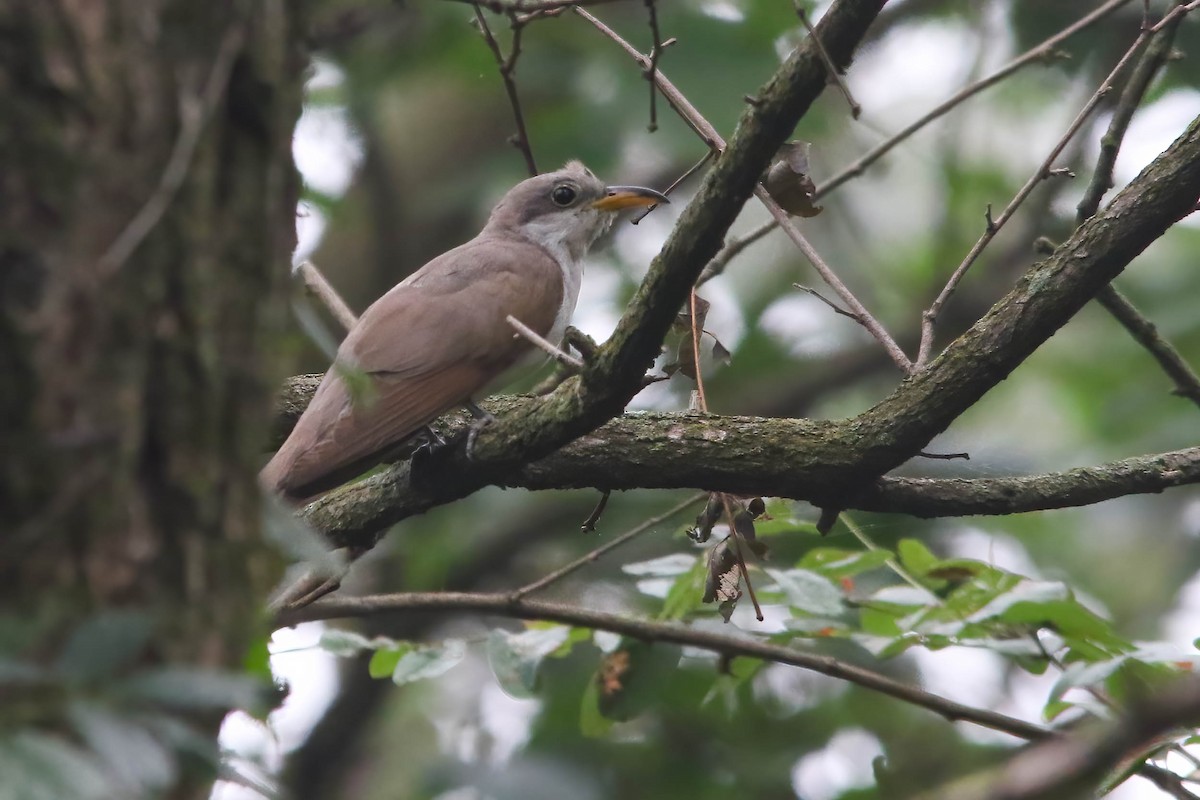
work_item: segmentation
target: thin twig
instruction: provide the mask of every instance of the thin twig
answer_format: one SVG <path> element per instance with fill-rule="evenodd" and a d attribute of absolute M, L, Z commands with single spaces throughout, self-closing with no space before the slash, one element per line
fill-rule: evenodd
<path fill-rule="evenodd" d="M 1175 347 L 1158 333 L 1157 327 L 1138 311 L 1128 299 L 1109 283 L 1097 295 L 1096 300 L 1119 321 L 1139 344 L 1147 350 L 1158 362 L 1160 366 L 1175 384 L 1174 393 L 1200 405 L 1200 378 Z"/>
<path fill-rule="evenodd" d="M 603 555 L 616 548 L 625 544 L 651 528 L 664 522 L 708 495 L 701 493 L 693 495 L 659 515 L 648 519 L 604 545 L 593 550 L 583 556 L 535 581 L 520 588 L 507 595 L 508 602 L 515 602 L 532 593 L 539 591 L 571 574 L 581 568 L 596 561 Z"/>
<path fill-rule="evenodd" d="M 693 363 L 696 379 L 699 402 L 699 410 L 704 413 L 708 412 L 707 400 L 703 380 L 700 359 L 699 340 L 702 332 L 697 317 L 697 295 L 694 288 L 690 293 L 689 298 L 693 359 Z"/>
<path fill-rule="evenodd" d="M 657 11 L 655 0 L 643 0 L 648 13 L 648 23 L 652 37 L 652 46 L 650 51 L 649 66 L 645 73 L 649 86 L 650 98 L 648 132 L 654 133 L 658 128 L 656 106 L 657 90 L 655 79 L 659 59 L 663 50 L 657 16 Z"/>
<path fill-rule="evenodd" d="M 842 78 L 841 73 L 833 63 L 828 53 L 807 17 L 806 13 L 800 4 L 800 0 L 792 0 L 795 10 L 799 18 L 811 37 L 832 81 L 842 94 L 849 106 L 852 118 L 858 119 L 862 111 L 861 105 L 854 99 Z"/>
<path fill-rule="evenodd" d="M 525 23 L 529 21 L 528 17 L 521 19 L 517 17 L 514 10 L 506 10 L 512 27 L 512 39 L 509 56 L 505 57 L 486 20 L 479 3 L 474 4 L 476 25 L 494 57 L 513 111 L 517 132 L 510 140 L 522 153 L 531 176 L 537 175 L 538 171 L 533 155 L 520 103 L 514 76 L 517 60 L 520 56 L 521 34 Z"/>
<path fill-rule="evenodd" d="M 1025 66 L 1036 61 L 1044 61 L 1054 56 L 1056 47 L 1067 39 L 1094 24 L 1126 4 L 1130 0 L 1110 0 L 1103 5 L 1014 59 L 991 74 L 967 86 L 888 139 L 878 145 L 817 188 L 813 199 L 818 199 L 832 191 L 847 181 L 863 173 L 865 169 L 903 141 L 931 122 L 939 118 L 974 95 L 998 83 Z"/>
<path fill-rule="evenodd" d="M 916 456 L 932 460 L 970 460 L 970 456 L 969 452 L 944 453 L 934 453 L 923 451 L 919 451 Z"/>
<path fill-rule="evenodd" d="M 842 308 L 832 301 L 825 297 L 815 290 L 811 288 L 797 283 L 792 283 L 793 287 L 809 294 L 817 299 L 826 305 L 837 314 L 848 317 L 855 321 L 860 321 L 856 315 Z"/>
<path fill-rule="evenodd" d="M 959 703 L 862 667 L 832 657 L 739 634 L 731 635 L 684 625 L 633 618 L 626 614 L 608 613 L 570 605 L 519 598 L 515 601 L 510 593 L 475 593 L 436 592 L 432 593 L 409 593 L 323 600 L 304 609 L 278 614 L 275 621 L 277 625 L 293 625 L 305 621 L 417 612 L 474 612 L 516 618 L 548 621 L 609 631 L 645 641 L 680 644 L 730 656 L 741 656 L 795 666 L 852 683 L 928 710 L 949 720 L 968 722 L 1030 740 L 1045 740 L 1055 734 L 1041 726 L 996 712 Z"/>
<path fill-rule="evenodd" d="M 724 493 L 718 493 L 725 513 L 729 530 L 729 536 L 733 539 L 735 556 L 741 577 L 746 586 L 748 594 L 755 612 L 756 619 L 761 623 L 765 619 L 748 572 L 741 546 L 741 536 L 737 530 L 734 521 L 731 504 L 728 495 Z"/>
<path fill-rule="evenodd" d="M 966 273 L 997 233 L 1012 216 L 1029 195 L 1046 177 L 1048 171 L 1066 146 L 1091 115 L 1104 97 L 1110 93 L 1117 75 L 1122 72 L 1154 28 L 1140 33 L 1125 53 L 1077 115 L 1063 135 L 998 217 L 994 218 L 989 217 L 983 233 L 951 276 L 933 303 L 922 315 L 921 336 L 917 362 L 917 369 L 926 366 L 931 350 L 935 323 L 941 309 L 952 295 Z"/>
<path fill-rule="evenodd" d="M 610 2 L 616 2 L 616 0 L 456 0 L 460 2 L 468 2 L 472 5 L 481 6 L 495 13 L 549 14 L 549 12 L 562 12 L 568 8 L 587 5 L 597 5 Z"/>
<path fill-rule="evenodd" d="M 906 583 L 932 597 L 934 604 L 939 606 L 944 605 L 943 601 L 927 586 L 919 581 L 893 558 L 889 557 L 884 563 L 888 568 Z M 841 520 L 853 536 L 869 551 L 886 551 L 876 544 L 849 515 L 842 513 Z"/>
<path fill-rule="evenodd" d="M 343 328 L 348 331 L 357 323 L 357 317 L 317 267 L 308 259 L 295 266 L 293 272 L 301 277 L 308 292 L 321 301 Z"/>
<path fill-rule="evenodd" d="M 668 196 L 680 185 L 707 163 L 714 155 L 713 150 L 708 150 L 703 157 L 666 188 L 662 193 Z M 649 206 L 642 212 L 630 221 L 632 224 L 636 225 L 650 213 L 658 207 L 656 203 Z"/>
<path fill-rule="evenodd" d="M 184 94 L 179 98 L 180 127 L 167 162 L 156 188 L 139 210 L 101 256 L 95 266 L 100 277 L 108 277 L 117 272 L 136 250 L 162 218 L 185 181 L 202 134 L 206 124 L 225 93 L 236 57 L 242 50 L 246 33 L 244 24 L 239 22 L 230 26 L 223 35 L 205 84 L 196 95 Z"/>
<path fill-rule="evenodd" d="M 893 362 L 907 375 L 913 370 L 913 364 L 896 342 L 825 262 L 799 230 L 791 218 L 770 196 L 761 184 L 755 188 L 754 192 L 784 232 L 793 242 L 821 277 L 848 307 L 857 322 L 865 328 L 882 346 Z"/>
<path fill-rule="evenodd" d="M 708 262 L 697 281 L 697 288 L 722 273 L 730 261 L 750 245 L 756 242 L 777 227 L 777 223 L 773 219 L 762 224 L 745 235 L 728 240 L 723 248 Z"/>
<path fill-rule="evenodd" d="M 1101 147 L 1092 179 L 1077 207 L 1076 225 L 1081 224 L 1095 214 L 1105 193 L 1113 184 L 1113 171 L 1121 145 L 1134 115 L 1153 79 L 1169 56 L 1176 28 L 1182 18 L 1177 18 L 1174 24 L 1168 24 L 1155 35 L 1125 86 L 1116 105 L 1108 128 L 1101 140 Z M 1175 392 L 1200 406 L 1200 378 L 1172 344 L 1161 337 L 1154 324 L 1144 317 L 1116 287 L 1109 283 L 1095 297 L 1154 358 L 1176 386 Z"/>
<path fill-rule="evenodd" d="M 600 499 L 593 510 L 581 525 L 581 532 L 590 533 L 596 531 L 596 525 L 604 511 L 610 498 L 611 491 L 606 489 L 602 491 Z"/>
<path fill-rule="evenodd" d="M 755 190 L 755 195 L 781 226 L 826 282 L 858 317 L 858 321 L 878 340 L 895 363 L 906 373 L 911 371 L 912 363 L 882 326 L 857 299 L 816 252 L 791 221 L 788 215 L 760 185 Z M 655 79 L 663 95 L 677 112 L 709 146 L 719 153 L 725 148 L 725 141 L 716 130 L 684 96 L 662 72 L 655 73 Z M 585 10 L 575 7 L 574 12 L 585 18 L 606 36 L 618 44 L 645 69 L 649 66 L 649 60 L 618 34 Z"/>
<path fill-rule="evenodd" d="M 508 314 L 505 319 L 516 331 L 520 335 L 544 351 L 558 362 L 564 366 L 578 371 L 583 369 L 584 364 L 582 360 L 564 351 L 541 336 L 513 316 Z"/>
<path fill-rule="evenodd" d="M 1018 56 L 991 74 L 965 87 L 892 136 L 880 143 L 816 188 L 813 197 L 815 201 L 829 194 L 850 180 L 864 173 L 866 169 L 901 143 L 932 122 L 938 119 L 973 96 L 998 83 L 1034 61 L 1044 61 L 1054 56 L 1058 45 L 1112 13 L 1131 0 L 1109 0 L 1109 1 L 1066 28 Z M 750 244 L 776 227 L 776 222 L 770 221 L 746 237 L 747 241 L 739 248 L 727 247 L 731 252 L 722 251 L 705 270 L 706 280 L 721 272 L 729 260 Z"/>
<path fill-rule="evenodd" d="M 719 154 L 724 148 L 724 140 L 677 88 L 670 81 L 666 80 L 660 70 L 654 73 L 654 82 L 662 95 L 682 119 L 686 122 L 708 147 Z M 578 6 L 573 6 L 574 13 L 581 16 L 601 32 L 620 46 L 633 58 L 637 61 L 644 71 L 648 71 L 650 64 L 649 59 L 613 30 L 587 11 Z"/>

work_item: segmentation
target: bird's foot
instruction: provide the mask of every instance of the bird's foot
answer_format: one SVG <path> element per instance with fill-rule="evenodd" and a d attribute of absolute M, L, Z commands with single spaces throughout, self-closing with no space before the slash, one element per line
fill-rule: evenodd
<path fill-rule="evenodd" d="M 446 447 L 449 442 L 430 426 L 426 425 L 423 430 L 413 436 L 421 440 L 411 452 L 411 464 L 415 466 L 425 461 L 436 452 Z"/>
<path fill-rule="evenodd" d="M 495 416 L 480 407 L 469 399 L 464 405 L 471 414 L 475 418 L 468 431 L 465 452 L 469 460 L 474 460 L 474 446 L 479 433 L 485 427 L 495 421 Z"/>

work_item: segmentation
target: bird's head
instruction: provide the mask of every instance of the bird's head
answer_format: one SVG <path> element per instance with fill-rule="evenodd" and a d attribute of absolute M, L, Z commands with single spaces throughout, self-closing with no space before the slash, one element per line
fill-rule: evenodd
<path fill-rule="evenodd" d="M 607 186 L 579 161 L 571 161 L 559 170 L 530 178 L 516 185 L 503 197 L 492 213 L 487 227 L 516 232 L 552 252 L 565 249 L 574 260 L 581 259 L 591 245 L 610 225 L 617 211 L 625 208 L 670 202 L 665 196 L 651 189 L 633 186 Z"/>

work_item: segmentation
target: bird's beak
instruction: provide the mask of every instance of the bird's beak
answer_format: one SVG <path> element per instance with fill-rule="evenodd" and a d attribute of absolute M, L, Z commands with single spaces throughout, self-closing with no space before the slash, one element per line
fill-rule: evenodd
<path fill-rule="evenodd" d="M 632 186 L 609 186 L 606 191 L 606 196 L 594 202 L 591 207 L 599 210 L 608 211 L 616 211 L 626 208 L 637 206 L 648 206 L 669 203 L 669 199 L 664 195 L 654 190 L 648 188 Z"/>

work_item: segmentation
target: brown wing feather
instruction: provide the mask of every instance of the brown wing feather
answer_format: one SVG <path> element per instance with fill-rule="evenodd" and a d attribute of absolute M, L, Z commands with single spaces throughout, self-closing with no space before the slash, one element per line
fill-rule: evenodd
<path fill-rule="evenodd" d="M 289 438 L 259 476 L 265 485 L 292 497 L 306 497 L 328 490 L 370 467 L 392 447 L 447 410 L 465 402 L 511 367 L 531 346 L 514 335 L 504 316 L 511 314 L 541 334 L 549 331 L 562 300 L 561 274 L 556 262 L 536 245 L 506 241 L 503 247 L 480 247 L 491 242 L 481 237 L 434 260 L 368 308 L 339 349 L 338 362 L 365 373 L 371 381 L 370 397 L 355 404 L 337 366 L 330 369 Z"/>

